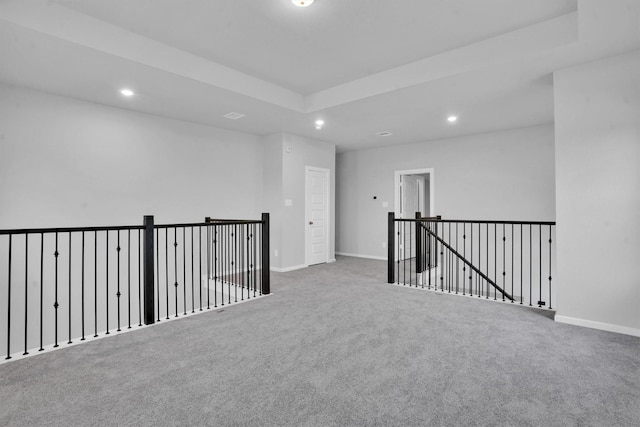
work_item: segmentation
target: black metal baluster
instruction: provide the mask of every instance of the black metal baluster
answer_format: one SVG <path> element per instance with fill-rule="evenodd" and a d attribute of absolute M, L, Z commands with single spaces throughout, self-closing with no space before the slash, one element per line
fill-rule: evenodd
<path fill-rule="evenodd" d="M 191 294 L 192 306 L 192 313 L 195 313 L 195 298 L 194 291 L 195 293 L 194 278 L 194 227 L 192 226 L 190 227 L 191 233 L 191 280 L 192 290 Z"/>
<path fill-rule="evenodd" d="M 489 223 L 487 223 L 487 243 L 485 267 L 487 271 L 487 276 L 488 278 L 490 273 L 489 266 Z M 488 299 L 489 297 L 489 284 L 490 283 L 485 280 L 482 281 L 482 285 L 484 288 L 483 292 Z M 478 234 L 480 234 L 480 225 L 478 225 Z M 480 248 L 478 248 L 478 253 L 480 253 Z"/>
<path fill-rule="evenodd" d="M 206 291 L 207 289 L 207 309 L 211 309 L 210 308 L 209 287 L 210 289 L 209 283 L 211 275 L 211 226 L 207 224 L 206 228 L 207 232 L 207 237 L 206 241 L 207 243 L 206 247 L 207 269 L 207 281 L 206 279 L 207 286 Z"/>
<path fill-rule="evenodd" d="M 232 235 L 234 238 L 233 243 L 234 241 L 234 256 L 232 264 L 232 269 L 234 280 L 234 290 L 235 300 L 234 302 L 238 303 L 237 296 L 237 291 L 238 285 L 237 281 L 238 259 L 238 228 L 236 224 L 234 224 L 234 231 Z"/>
<path fill-rule="evenodd" d="M 424 221 L 418 220 L 416 225 L 417 229 L 416 235 L 417 237 L 417 241 L 416 245 L 418 249 L 417 258 L 417 270 L 419 274 L 418 276 L 420 280 L 417 284 L 421 285 L 421 288 L 424 288 L 425 280 L 425 273 L 427 270 L 426 254 L 425 253 L 426 250 L 425 233 L 424 229 L 425 225 Z"/>
<path fill-rule="evenodd" d="M 470 264 L 473 265 L 473 223 L 470 223 Z M 473 269 L 469 268 L 469 292 L 470 296 L 473 296 L 473 280 L 472 282 L 473 274 Z"/>
<path fill-rule="evenodd" d="M 503 284 L 502 288 L 504 291 L 505 287 L 506 273 L 506 242 L 505 229 L 505 225 L 503 222 L 503 239 L 502 237 L 503 243 L 503 265 L 502 263 L 503 270 L 502 274 L 503 278 Z M 502 300 L 505 301 L 505 297 L 503 292 L 502 295 Z M 494 292 L 494 301 L 496 298 L 496 296 Z M 497 289 L 496 292 L 497 294 Z"/>
<path fill-rule="evenodd" d="M 552 309 L 551 292 L 552 286 L 551 288 L 552 278 L 552 225 L 549 225 L 549 279 L 549 309 Z"/>
<path fill-rule="evenodd" d="M 43 280 L 44 251 L 44 233 L 40 233 L 41 237 L 40 258 L 40 346 L 39 351 L 44 351 L 43 344 L 43 297 L 44 293 Z"/>
<path fill-rule="evenodd" d="M 498 224 L 493 224 L 493 274 L 494 280 L 493 278 L 494 283 L 498 283 Z M 498 291 L 496 288 L 493 288 L 493 300 L 497 299 L 497 295 Z M 489 283 L 487 283 L 487 300 L 491 291 L 489 288 Z"/>
<path fill-rule="evenodd" d="M 225 275 L 226 273 L 228 258 L 228 247 L 227 226 L 223 224 L 215 227 L 216 231 L 216 238 L 218 241 L 217 253 L 215 255 L 217 259 L 217 279 L 216 283 L 219 282 L 221 291 L 221 306 L 225 305 L 224 293 L 225 287 L 224 287 L 226 279 Z M 214 298 L 217 298 L 217 288 L 215 283 L 214 286 Z"/>
<path fill-rule="evenodd" d="M 449 269 L 448 286 L 447 284 L 448 289 L 448 293 L 451 293 L 452 282 L 453 276 L 453 260 L 451 251 L 447 250 L 447 254 L 449 262 Z M 451 245 L 451 222 L 449 222 L 448 225 L 448 236 L 449 240 L 448 241 L 449 245 Z"/>
<path fill-rule="evenodd" d="M 117 290 L 116 294 L 117 300 L 117 332 L 121 332 L 121 307 L 120 302 L 121 304 L 120 279 L 120 254 L 121 250 L 120 243 L 120 230 L 117 230 L 117 245 L 116 249 L 117 253 Z"/>
<path fill-rule="evenodd" d="M 142 314 L 142 292 L 141 290 L 143 277 L 142 279 L 141 250 L 142 243 L 141 238 L 141 229 L 138 229 L 138 295 L 139 297 L 138 301 L 139 317 L 139 325 L 137 326 L 142 326 L 142 320 L 141 322 Z"/>
<path fill-rule="evenodd" d="M 401 224 L 402 224 L 403 233 L 402 238 L 403 238 L 402 245 L 402 249 L 403 249 L 402 253 L 403 273 L 403 277 L 402 281 L 404 286 L 406 286 L 406 257 L 407 259 L 406 252 L 406 222 L 403 221 Z"/>
<path fill-rule="evenodd" d="M 259 240 L 262 236 L 262 223 L 258 222 L 257 224 L 253 224 L 252 230 L 253 234 L 253 250 L 252 248 L 254 262 L 253 271 L 253 296 L 256 297 L 261 294 L 260 292 L 262 288 L 262 280 L 264 264 L 263 261 L 264 259 L 261 252 L 262 246 L 261 240 Z M 389 234 L 389 230 L 387 230 L 387 235 Z M 387 277 L 388 275 L 388 267 L 387 269 Z"/>
<path fill-rule="evenodd" d="M 229 242 L 228 231 L 228 225 L 222 224 L 218 229 L 217 239 L 219 240 L 218 247 L 219 254 L 216 254 L 219 259 L 218 266 L 218 279 L 220 284 L 221 294 L 221 306 L 225 305 L 224 291 L 227 278 L 226 276 L 228 269 L 228 246 Z M 213 290 L 217 293 L 217 288 Z"/>
<path fill-rule="evenodd" d="M 128 329 L 131 329 L 131 231 L 130 228 L 127 232 L 127 293 L 128 315 Z"/>
<path fill-rule="evenodd" d="M 398 257 L 397 261 L 397 269 L 396 267 L 397 275 L 397 283 L 399 286 L 400 282 L 400 262 L 401 254 L 400 247 L 401 249 L 400 242 L 401 232 L 400 228 L 402 223 L 396 220 L 394 220 L 394 227 L 398 230 L 396 231 L 397 235 L 397 246 L 396 244 Z"/>
<path fill-rule="evenodd" d="M 228 289 L 228 304 L 231 304 L 231 275 L 233 272 L 233 246 L 232 248 L 233 240 L 233 235 L 231 225 L 227 225 L 227 230 L 228 254 L 227 259 L 228 263 L 226 271 L 226 277 Z"/>
<path fill-rule="evenodd" d="M 428 257 L 427 246 L 427 240 L 429 237 L 425 229 L 426 224 L 424 222 L 420 222 L 420 233 L 421 237 L 420 241 L 421 245 L 421 252 L 422 256 L 421 263 L 421 269 L 423 272 L 421 275 L 421 286 L 423 290 L 424 288 L 425 280 L 424 276 L 425 266 L 429 265 L 425 257 Z M 431 274 L 427 268 L 427 274 Z"/>
<path fill-rule="evenodd" d="M 179 317 L 178 314 L 178 289 L 179 285 L 177 281 L 178 268 L 177 265 L 177 245 L 178 247 L 177 238 L 177 227 L 174 227 L 174 283 L 175 305 L 175 317 Z"/>
<path fill-rule="evenodd" d="M 257 228 L 256 224 L 252 224 L 253 244 L 253 287 L 254 297 L 256 297 L 257 277 L 257 266 L 258 262 L 257 253 L 257 241 L 258 237 L 256 233 L 257 233 Z M 264 266 L 261 267 L 264 268 Z"/>
<path fill-rule="evenodd" d="M 530 287 L 529 285 L 530 291 L 529 306 L 532 306 L 532 224 L 529 225 L 530 231 L 530 237 L 529 242 L 530 242 L 529 246 L 530 246 L 529 250 L 530 258 L 529 266 L 530 274 Z"/>
<path fill-rule="evenodd" d="M 97 286 L 97 278 L 98 268 L 97 253 L 98 249 L 97 242 L 98 242 L 97 235 L 97 229 L 94 232 L 94 337 L 98 337 L 97 330 L 98 308 L 98 304 L 97 299 L 98 295 Z"/>
<path fill-rule="evenodd" d="M 432 255 L 431 246 L 432 238 L 430 233 L 427 233 L 426 236 L 428 240 L 427 241 L 427 255 L 428 275 L 428 279 L 427 277 L 428 284 L 427 288 L 431 290 L 432 260 Z M 431 223 L 432 222 L 427 222 L 426 226 L 430 232 L 432 228 Z"/>
<path fill-rule="evenodd" d="M 212 226 L 213 236 L 211 242 L 213 253 L 211 256 L 212 260 L 212 269 L 214 284 L 214 308 L 217 308 L 217 284 L 220 283 L 221 293 L 221 306 L 224 306 L 224 282 L 223 273 L 225 256 L 224 255 L 225 250 L 224 247 L 224 227 L 216 224 Z"/>
<path fill-rule="evenodd" d="M 223 224 L 217 227 L 218 252 L 216 255 L 218 259 L 218 264 L 217 276 L 220 283 L 221 295 L 221 306 L 225 306 L 224 291 L 225 277 L 225 273 L 227 258 L 227 248 L 228 240 L 226 237 L 226 233 L 227 227 Z M 216 293 L 217 295 L 217 288 Z"/>
<path fill-rule="evenodd" d="M 72 251 L 71 247 L 72 245 L 71 237 L 71 232 L 69 232 L 69 276 L 68 299 L 68 344 L 72 344 L 71 337 L 71 305 L 72 297 L 71 293 L 72 279 L 72 263 L 71 265 Z"/>
<path fill-rule="evenodd" d="M 409 230 L 409 258 L 408 256 L 409 262 L 409 286 L 411 287 L 413 283 L 413 273 L 412 275 L 413 269 L 412 263 L 413 257 L 413 253 L 412 236 L 414 236 L 414 232 L 412 231 L 412 227 L 416 223 L 412 222 L 408 222 Z M 405 243 L 406 241 L 406 235 L 405 237 Z"/>
<path fill-rule="evenodd" d="M 23 355 L 29 354 L 28 349 L 28 234 L 25 234 L 25 306 L 24 339 L 25 347 Z"/>
<path fill-rule="evenodd" d="M 463 223 L 463 256 L 466 260 L 466 223 L 467 222 Z M 463 279 L 463 293 L 461 294 L 465 295 L 466 289 L 465 290 L 466 284 L 466 265 L 467 264 L 463 263 L 462 273 Z"/>
<path fill-rule="evenodd" d="M 539 294 L 538 307 L 541 307 L 543 302 L 542 299 L 542 226 L 543 225 L 539 224 Z"/>
<path fill-rule="evenodd" d="M 109 239 L 109 231 L 107 230 L 105 231 L 106 237 L 106 265 L 105 263 L 106 269 L 106 309 L 106 335 L 110 334 L 109 329 L 109 243 L 108 245 Z"/>
<path fill-rule="evenodd" d="M 478 223 L 477 240 L 477 259 L 478 257 L 477 263 L 478 269 L 481 269 L 482 261 L 482 230 L 481 223 Z M 483 279 L 476 274 L 478 273 L 471 273 L 475 275 L 475 292 L 478 297 L 480 297 L 482 293 L 482 286 L 484 286 L 482 282 Z M 472 226 L 473 228 L 473 223 Z M 488 232 L 487 235 L 488 237 Z"/>
<path fill-rule="evenodd" d="M 59 255 L 58 248 L 58 234 L 56 231 L 55 236 L 55 250 L 54 255 L 55 261 L 54 290 L 54 305 L 53 303 L 54 311 L 54 330 L 55 342 L 54 348 L 59 346 L 58 343 L 58 309 L 59 305 L 58 300 L 58 259 Z M 25 312 L 27 308 L 25 304 Z M 26 289 L 26 282 L 25 287 Z M 26 321 L 25 324 L 26 327 Z M 25 349 L 26 352 L 26 346 Z"/>
<path fill-rule="evenodd" d="M 202 226 L 198 226 L 199 244 L 199 279 L 199 305 L 200 311 L 203 311 L 202 300 Z"/>
<path fill-rule="evenodd" d="M 182 244 L 183 252 L 183 315 L 187 315 L 186 302 L 187 302 L 186 291 L 186 237 L 185 235 L 186 231 L 186 227 L 182 227 L 182 234 L 183 240 Z"/>
<path fill-rule="evenodd" d="M 160 315 L 160 254 L 159 256 L 160 241 L 159 239 L 160 233 L 158 228 L 155 229 L 156 235 L 155 243 L 156 245 L 156 273 L 155 277 L 156 285 L 156 293 L 155 297 L 157 306 L 157 322 L 161 322 Z"/>
<path fill-rule="evenodd" d="M 165 289 L 166 311 L 166 320 L 170 320 L 169 313 L 169 303 L 168 280 L 168 266 L 169 262 L 168 253 L 168 226 L 165 229 Z"/>
<path fill-rule="evenodd" d="M 524 225 L 520 223 L 520 303 L 522 306 L 523 302 L 523 229 Z"/>
<path fill-rule="evenodd" d="M 443 271 L 444 267 L 442 257 L 442 250 L 441 248 L 439 253 L 438 250 L 438 224 L 439 224 L 436 220 L 435 225 L 435 232 L 436 238 L 435 242 L 436 262 L 436 267 L 440 268 L 440 274 L 439 278 L 440 278 L 441 289 L 442 291 Z M 435 288 L 437 291 L 437 283 L 436 281 Z M 438 255 L 440 255 L 440 257 L 438 260 Z M 436 275 L 437 273 L 437 268 L 436 269 Z"/>
<path fill-rule="evenodd" d="M 459 292 L 459 259 L 460 258 L 456 257 L 455 269 L 456 273 L 455 284 L 455 293 L 458 294 Z M 458 254 L 458 244 L 459 240 L 458 227 L 459 223 L 457 222 L 456 221 L 455 230 L 456 240 L 455 249 Z"/>
<path fill-rule="evenodd" d="M 255 283 L 253 283 L 253 273 L 254 269 L 253 267 L 255 260 L 254 255 L 252 251 L 253 245 L 253 228 L 254 224 L 247 224 L 247 265 L 248 269 L 247 276 L 247 287 L 248 299 L 252 298 L 251 297 L 251 293 L 252 287 L 255 288 Z"/>
<path fill-rule="evenodd" d="M 244 272 L 245 264 L 245 251 L 244 253 L 245 245 L 245 228 L 243 224 L 239 224 L 238 228 L 240 235 L 238 240 L 240 241 L 240 245 L 238 249 L 239 255 L 240 260 L 238 268 L 238 281 L 241 283 L 237 283 L 237 286 L 240 286 L 241 301 L 245 300 L 244 299 L 245 276 Z"/>
<path fill-rule="evenodd" d="M 213 258 L 214 280 L 214 308 L 217 308 L 217 290 L 218 274 L 219 270 L 218 267 L 220 264 L 221 260 L 219 241 L 219 231 L 218 226 L 214 225 L 213 230 L 214 230 L 213 235 L 214 235 L 213 242 L 214 249 L 213 252 Z M 224 305 L 224 299 L 222 299 L 222 305 Z M 222 290 L 225 289 L 221 285 Z"/>
<path fill-rule="evenodd" d="M 7 308 L 7 353 L 6 360 L 11 359 L 10 345 L 11 319 L 11 276 L 12 254 L 12 234 L 9 234 L 8 249 L 8 285 Z"/>
<path fill-rule="evenodd" d="M 515 253 L 514 246 L 514 225 L 512 222 L 511 227 L 511 256 L 512 254 L 511 261 L 511 295 L 512 297 L 510 301 L 512 303 L 514 303 L 515 299 L 513 298 L 514 292 L 514 272 L 515 268 L 514 263 L 514 251 Z"/>
<path fill-rule="evenodd" d="M 219 281 L 221 292 L 221 306 L 225 306 L 224 295 L 224 291 L 226 264 L 228 258 L 227 253 L 227 249 L 228 239 L 226 235 L 227 229 L 225 225 L 220 226 L 222 227 L 214 226 L 214 232 L 217 243 L 217 252 L 213 254 L 215 261 L 214 267 L 217 278 L 214 282 L 214 304 L 217 300 L 217 285 Z"/>
<path fill-rule="evenodd" d="M 81 266 L 81 332 L 82 336 L 81 337 L 81 341 L 85 341 L 85 231 L 82 231 L 82 243 Z"/>
<path fill-rule="evenodd" d="M 250 299 L 250 289 L 251 269 L 251 265 L 250 248 L 251 240 L 250 231 L 251 225 L 247 223 L 244 228 L 244 233 L 246 237 L 246 243 L 245 262 L 244 266 L 247 268 L 246 273 L 246 282 L 243 274 L 243 287 L 246 283 L 247 295 L 247 299 Z"/>
<path fill-rule="evenodd" d="M 222 254 L 221 270 L 220 274 L 221 284 L 222 305 L 226 304 L 225 303 L 224 290 L 228 280 L 229 260 L 229 251 L 230 253 L 229 244 L 229 225 L 222 225 L 222 237 L 223 241 Z M 230 303 L 230 293 L 228 293 L 228 298 Z"/>

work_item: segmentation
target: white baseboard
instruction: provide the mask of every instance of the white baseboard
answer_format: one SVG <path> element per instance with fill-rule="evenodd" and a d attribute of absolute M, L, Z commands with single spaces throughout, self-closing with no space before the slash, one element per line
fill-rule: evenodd
<path fill-rule="evenodd" d="M 361 258 L 369 259 L 380 260 L 386 261 L 387 259 L 388 258 L 384 257 L 369 255 L 357 254 L 340 252 L 336 252 L 336 255 Z"/>
<path fill-rule="evenodd" d="M 336 259 L 334 258 L 330 259 L 329 258 L 328 263 L 330 263 L 336 262 Z"/>
<path fill-rule="evenodd" d="M 639 337 L 640 337 L 640 329 L 632 328 L 623 326 L 588 320 L 558 315 L 556 313 L 555 320 L 557 322 L 595 329 L 618 333 Z"/>
<path fill-rule="evenodd" d="M 271 271 L 280 272 L 287 272 L 301 269 L 309 267 L 307 265 L 303 264 L 304 265 L 300 265 L 288 267 L 283 268 L 271 267 L 270 268 Z"/>

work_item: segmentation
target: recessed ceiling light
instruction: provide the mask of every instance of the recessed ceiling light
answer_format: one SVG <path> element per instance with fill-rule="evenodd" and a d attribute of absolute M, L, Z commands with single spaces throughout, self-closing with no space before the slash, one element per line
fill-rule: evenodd
<path fill-rule="evenodd" d="M 122 88 L 120 92 L 123 96 L 130 97 L 134 95 L 134 92 L 130 89 L 126 88 Z"/>
<path fill-rule="evenodd" d="M 377 135 L 382 137 L 391 136 L 392 134 L 391 132 L 385 131 L 381 131 L 383 132 L 378 132 Z"/>
<path fill-rule="evenodd" d="M 239 113 L 235 112 L 231 112 L 223 116 L 224 117 L 229 119 L 236 120 L 241 118 L 245 116 L 246 115 Z"/>
<path fill-rule="evenodd" d="M 452 123 L 456 122 L 458 118 L 457 116 L 452 115 L 447 118 L 447 120 L 451 123 Z"/>
<path fill-rule="evenodd" d="M 311 5 L 314 1 L 315 0 L 292 0 L 292 3 L 297 6 L 300 7 L 306 7 Z"/>
<path fill-rule="evenodd" d="M 319 119 L 315 121 L 315 126 L 316 130 L 321 130 L 325 123 L 324 120 Z"/>

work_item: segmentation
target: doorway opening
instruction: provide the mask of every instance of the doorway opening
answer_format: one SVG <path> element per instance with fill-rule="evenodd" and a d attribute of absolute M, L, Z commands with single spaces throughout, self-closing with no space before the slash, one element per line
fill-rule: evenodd
<path fill-rule="evenodd" d="M 422 168 L 420 169 L 400 170 L 394 171 L 394 210 L 396 218 L 410 219 L 415 217 L 415 212 L 421 212 L 423 217 L 431 217 L 435 216 L 434 198 L 434 168 Z M 396 259 L 402 260 L 413 257 L 412 250 L 404 248 L 415 248 L 415 233 L 405 231 L 405 227 L 400 228 L 400 243 L 397 247 L 396 252 Z"/>

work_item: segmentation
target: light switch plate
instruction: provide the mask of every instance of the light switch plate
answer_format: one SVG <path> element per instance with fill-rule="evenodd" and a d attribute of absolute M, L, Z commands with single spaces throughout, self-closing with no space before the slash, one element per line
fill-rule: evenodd
<path fill-rule="evenodd" d="M 285 199 L 284 204 L 284 206 L 289 207 L 293 205 L 293 201 L 290 199 Z"/>

